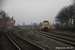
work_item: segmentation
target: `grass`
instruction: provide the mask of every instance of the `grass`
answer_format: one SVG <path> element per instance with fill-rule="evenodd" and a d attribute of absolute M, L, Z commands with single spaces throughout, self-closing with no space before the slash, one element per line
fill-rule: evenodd
<path fill-rule="evenodd" d="M 26 37 L 30 39 L 35 41 L 39 41 L 40 40 L 39 37 L 38 37 L 34 34 L 29 33 L 29 31 L 32 29 L 22 29 L 15 31 L 21 34 L 20 35 L 26 34 L 25 35 Z"/>
<path fill-rule="evenodd" d="M 40 38 L 36 37 L 36 35 L 32 34 L 28 34 L 28 36 L 27 37 L 35 41 L 39 41 L 39 39 Z"/>
<path fill-rule="evenodd" d="M 30 29 L 22 29 L 18 30 L 18 33 L 24 33 L 30 31 Z"/>

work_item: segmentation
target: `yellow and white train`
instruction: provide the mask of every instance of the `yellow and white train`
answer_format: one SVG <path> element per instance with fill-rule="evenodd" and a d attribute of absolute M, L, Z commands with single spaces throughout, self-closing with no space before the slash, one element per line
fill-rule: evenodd
<path fill-rule="evenodd" d="M 48 31 L 50 28 L 50 22 L 48 21 L 43 21 L 42 24 L 42 30 L 44 31 Z"/>

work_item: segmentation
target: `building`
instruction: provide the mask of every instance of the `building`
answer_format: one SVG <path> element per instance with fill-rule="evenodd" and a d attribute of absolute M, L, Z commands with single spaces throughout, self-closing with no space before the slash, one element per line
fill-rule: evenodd
<path fill-rule="evenodd" d="M 12 16 L 12 18 L 8 18 L 7 22 L 6 23 L 6 27 L 8 28 L 12 28 L 14 26 L 15 22 L 15 20 L 13 18 Z"/>
<path fill-rule="evenodd" d="M 0 27 L 5 27 L 6 23 L 6 19 L 5 12 L 1 11 L 0 14 Z"/>
<path fill-rule="evenodd" d="M 1 11 L 0 12 L 0 27 L 8 28 L 12 28 L 14 25 L 15 21 L 12 16 L 12 18 L 11 18 L 7 16 L 5 12 Z"/>

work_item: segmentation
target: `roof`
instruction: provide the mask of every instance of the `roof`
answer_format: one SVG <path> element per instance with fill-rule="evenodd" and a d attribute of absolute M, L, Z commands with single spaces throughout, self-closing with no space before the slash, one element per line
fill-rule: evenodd
<path fill-rule="evenodd" d="M 49 22 L 46 20 L 44 21 L 42 22 Z"/>

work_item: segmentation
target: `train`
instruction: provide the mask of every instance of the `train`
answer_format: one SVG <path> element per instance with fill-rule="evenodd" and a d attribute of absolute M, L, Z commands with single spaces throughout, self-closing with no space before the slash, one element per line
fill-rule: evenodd
<path fill-rule="evenodd" d="M 42 24 L 42 31 L 49 31 L 50 27 L 50 22 L 48 21 L 43 21 Z"/>

